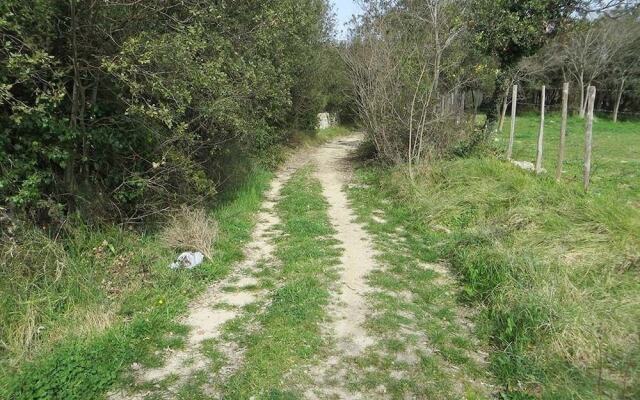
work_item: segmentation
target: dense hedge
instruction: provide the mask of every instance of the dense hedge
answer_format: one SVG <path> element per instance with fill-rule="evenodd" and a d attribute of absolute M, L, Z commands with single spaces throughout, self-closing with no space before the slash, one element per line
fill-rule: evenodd
<path fill-rule="evenodd" d="M 54 223 L 75 209 L 95 218 L 141 219 L 179 202 L 196 202 L 214 194 L 219 183 L 226 179 L 225 164 L 243 162 L 251 155 L 265 155 L 273 145 L 282 141 L 289 130 L 313 128 L 316 114 L 329 104 L 326 68 L 336 68 L 321 60 L 329 48 L 330 21 L 326 0 L 238 1 L 108 1 L 6 0 L 0 6 L 0 205 L 14 213 L 25 213 L 41 223 Z"/>

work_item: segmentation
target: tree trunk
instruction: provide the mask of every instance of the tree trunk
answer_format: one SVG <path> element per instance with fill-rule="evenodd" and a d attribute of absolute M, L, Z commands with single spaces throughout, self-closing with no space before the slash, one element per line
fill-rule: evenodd
<path fill-rule="evenodd" d="M 513 147 L 515 131 L 516 116 L 517 96 L 517 91 L 518 85 L 513 85 L 512 93 L 511 108 L 511 124 L 510 133 L 507 152 L 507 159 L 511 160 Z"/>
<path fill-rule="evenodd" d="M 97 101 L 98 88 L 99 84 L 99 80 L 95 79 L 94 83 L 91 89 L 90 103 L 91 109 L 95 109 Z"/>
<path fill-rule="evenodd" d="M 625 82 L 626 78 L 624 76 L 621 81 L 621 83 L 618 89 L 615 106 L 614 105 L 613 122 L 615 123 L 617 122 L 618 116 L 619 107 L 621 102 L 621 98 L 624 90 Z"/>
<path fill-rule="evenodd" d="M 579 114 L 580 118 L 584 118 L 585 112 L 585 96 L 586 96 L 584 88 L 584 81 L 583 72 L 581 72 L 579 80 L 580 90 L 580 105 Z"/>
<path fill-rule="evenodd" d="M 540 124 L 536 152 L 536 157 L 535 170 L 536 174 L 540 174 L 542 171 L 543 151 L 544 137 L 544 131 L 545 109 L 545 87 L 543 84 L 541 90 L 541 95 Z"/>
<path fill-rule="evenodd" d="M 507 106 L 508 102 L 507 100 L 510 86 L 509 88 L 508 86 L 505 92 L 502 107 L 502 111 L 500 116 L 499 125 L 498 131 L 501 132 L 503 131 L 504 122 L 506 114 Z"/>
<path fill-rule="evenodd" d="M 588 107 L 586 119 L 585 134 L 585 149 L 584 156 L 583 179 L 584 190 L 587 191 L 589 186 L 590 180 L 591 161 L 592 145 L 593 110 L 596 92 L 596 88 L 591 85 L 588 89 L 588 98 L 587 103 Z"/>
<path fill-rule="evenodd" d="M 485 126 L 486 133 L 493 133 L 496 127 L 497 117 L 499 110 L 498 100 L 501 95 L 501 91 L 500 82 L 496 82 L 496 86 L 494 88 L 494 93 L 490 96 L 482 98 L 482 103 L 480 109 L 486 113 L 486 117 Z"/>
<path fill-rule="evenodd" d="M 78 122 L 80 110 L 80 99 L 83 89 L 81 85 L 78 59 L 77 44 L 77 33 L 78 25 L 75 0 L 70 0 L 72 50 L 73 74 L 73 85 L 71 101 L 71 106 L 70 125 L 71 129 L 76 130 L 78 126 Z M 76 151 L 75 144 L 72 144 L 70 155 L 66 162 L 64 174 L 64 185 L 67 193 L 71 194 L 67 202 L 68 211 L 72 211 L 76 208 L 74 195 L 77 191 L 76 168 Z"/>
<path fill-rule="evenodd" d="M 557 166 L 556 171 L 556 179 L 560 180 L 562 174 L 566 137 L 567 113 L 568 105 L 569 83 L 565 82 L 563 85 L 562 94 L 562 116 L 560 136 L 558 156 Z"/>
<path fill-rule="evenodd" d="M 472 121 L 475 126 L 477 111 L 477 101 L 475 95 L 475 90 L 471 90 L 471 97 L 473 105 L 473 108 Z"/>

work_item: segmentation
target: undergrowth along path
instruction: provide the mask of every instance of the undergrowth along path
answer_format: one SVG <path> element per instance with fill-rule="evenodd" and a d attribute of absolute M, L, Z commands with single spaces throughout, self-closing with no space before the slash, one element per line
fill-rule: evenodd
<path fill-rule="evenodd" d="M 472 334 L 470 312 L 457 304 L 457 286 L 445 267 L 423 248 L 421 239 L 410 234 L 385 202 L 354 177 L 350 156 L 363 139 L 360 134 L 335 139 L 316 148 L 299 152 L 276 177 L 267 193 L 251 242 L 245 250 L 246 259 L 235 267 L 230 276 L 212 286 L 190 307 L 184 320 L 189 332 L 183 344 L 164 354 L 164 366 L 153 368 L 140 367 L 131 373 L 129 390 L 112 394 L 111 399 L 282 399 L 488 398 L 493 390 L 485 366 L 485 356 Z"/>
<path fill-rule="evenodd" d="M 242 363 L 243 349 L 236 343 L 218 340 L 223 334 L 225 325 L 243 316 L 245 307 L 266 299 L 269 291 L 261 288 L 256 278 L 263 268 L 275 268 L 278 264 L 274 257 L 273 237 L 280 222 L 275 210 L 283 186 L 305 161 L 305 154 L 301 152 L 294 155 L 278 172 L 265 195 L 250 242 L 245 249 L 245 259 L 233 268 L 232 273 L 222 280 L 208 287 L 206 291 L 189 306 L 187 313 L 180 321 L 188 327 L 189 332 L 182 346 L 175 349 L 166 348 L 163 355 L 163 365 L 148 369 L 134 362 L 130 369 L 130 387 L 120 389 L 109 394 L 109 400 L 132 399 L 143 399 L 156 396 L 163 398 L 184 397 L 180 394 L 188 394 L 192 387 L 197 387 L 203 396 L 217 396 L 221 385 Z"/>

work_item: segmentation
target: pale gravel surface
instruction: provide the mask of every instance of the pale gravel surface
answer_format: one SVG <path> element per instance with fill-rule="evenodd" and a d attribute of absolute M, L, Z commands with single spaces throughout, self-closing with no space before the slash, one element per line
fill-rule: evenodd
<path fill-rule="evenodd" d="M 314 155 L 313 160 L 316 167 L 316 175 L 322 186 L 323 194 L 329 205 L 328 212 L 330 221 L 336 232 L 335 236 L 344 250 L 338 268 L 340 276 L 329 310 L 329 324 L 324 330 L 324 334 L 330 337 L 336 346 L 329 357 L 310 367 L 307 374 L 313 383 L 303 391 L 306 399 L 365 399 L 366 395 L 346 387 L 346 376 L 350 368 L 349 359 L 362 355 L 367 348 L 375 344 L 375 339 L 369 335 L 364 325 L 371 311 L 367 304 L 366 296 L 372 290 L 367 281 L 367 276 L 376 266 L 375 258 L 376 254 L 371 238 L 362 225 L 356 222 L 356 215 L 349 204 L 345 190 L 350 180 L 351 170 L 349 158 L 362 139 L 360 134 L 337 139 L 321 147 Z"/>

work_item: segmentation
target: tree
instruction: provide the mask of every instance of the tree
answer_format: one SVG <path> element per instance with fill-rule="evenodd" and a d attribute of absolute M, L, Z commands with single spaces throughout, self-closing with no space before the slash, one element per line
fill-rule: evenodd
<path fill-rule="evenodd" d="M 202 0 L 97 1 L 93 0 L 7 0 L 0 3 L 0 126 L 4 132 L 0 137 L 0 204 L 42 222 L 62 219 L 65 212 L 80 211 L 87 216 L 137 221 L 180 204 L 201 201 L 213 195 L 220 182 L 224 181 L 230 152 L 242 160 L 255 159 L 286 138 L 289 129 L 313 129 L 316 114 L 325 106 L 324 88 L 317 79 L 322 48 L 327 43 L 330 18 L 327 0 L 260 2 L 246 0 L 213 2 Z"/>
<path fill-rule="evenodd" d="M 613 121 L 617 122 L 620 107 L 624 92 L 628 85 L 629 81 L 640 76 L 640 25 L 635 14 L 630 14 L 619 20 L 609 20 L 608 23 L 616 26 L 613 39 L 620 43 L 620 49 L 611 59 L 611 67 L 608 72 L 608 80 L 615 89 L 615 103 L 613 113 Z"/>
<path fill-rule="evenodd" d="M 524 57 L 533 55 L 554 37 L 570 28 L 576 16 L 595 16 L 616 11 L 632 9 L 637 6 L 637 1 L 613 0 L 598 1 L 584 0 L 556 0 L 552 1 L 530 0 L 525 1 L 515 0 L 473 0 L 471 8 L 470 24 L 475 35 L 475 43 L 488 54 L 496 58 L 498 65 L 495 88 L 493 96 L 488 96 L 484 109 L 487 114 L 488 127 L 496 118 L 497 110 L 496 103 L 502 94 L 502 82 L 508 79 L 509 72 Z"/>
<path fill-rule="evenodd" d="M 580 24 L 572 31 L 568 33 L 566 39 L 562 41 L 561 48 L 562 61 L 568 71 L 576 81 L 580 91 L 580 98 L 579 115 L 584 118 L 586 103 L 586 88 L 590 85 L 609 68 L 611 61 L 617 56 L 624 43 L 618 40 L 615 26 L 599 20 L 594 22 L 584 22 Z"/>
<path fill-rule="evenodd" d="M 461 122 L 459 116 L 464 92 L 479 86 L 483 76 L 491 72 L 490 63 L 467 46 L 468 29 L 464 17 L 468 2 L 462 1 L 368 1 L 361 23 L 356 29 L 346 56 L 353 77 L 360 117 L 380 156 L 387 160 L 398 163 L 407 161 L 409 173 L 413 177 L 413 166 L 431 155 L 439 155 L 448 151 L 468 138 L 470 130 L 455 128 L 455 121 Z"/>
<path fill-rule="evenodd" d="M 529 0 L 525 1 L 515 0 L 473 0 L 471 8 L 472 12 L 470 25 L 474 34 L 475 44 L 497 60 L 498 68 L 493 96 L 488 96 L 484 109 L 487 114 L 487 128 L 495 121 L 497 112 L 496 102 L 501 96 L 503 83 L 507 78 L 508 72 L 524 57 L 535 54 L 551 38 L 563 30 L 577 6 L 577 2 L 573 0 L 557 0 L 551 1 Z"/>

